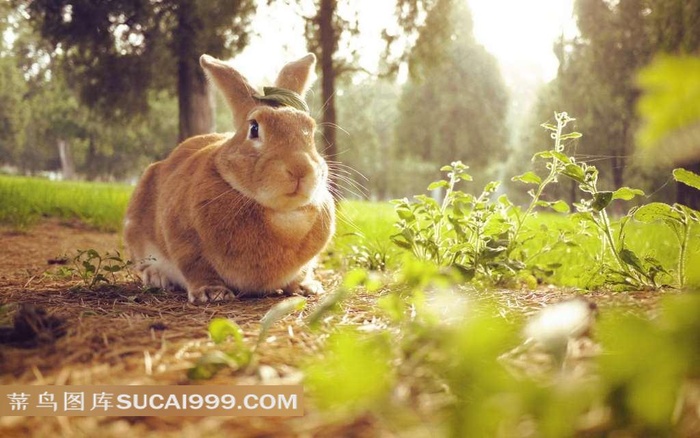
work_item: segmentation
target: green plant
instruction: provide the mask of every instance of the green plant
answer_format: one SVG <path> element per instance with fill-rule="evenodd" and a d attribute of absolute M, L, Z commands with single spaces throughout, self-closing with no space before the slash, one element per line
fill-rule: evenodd
<path fill-rule="evenodd" d="M 688 243 L 691 239 L 691 224 L 697 221 L 698 213 L 680 205 L 651 204 L 638 210 L 633 208 L 615 224 L 608 215 L 607 208 L 615 200 L 628 201 L 644 195 L 643 191 L 626 186 L 607 192 L 598 188 L 598 171 L 596 167 L 580 162 L 565 152 L 567 141 L 582 137 L 577 131 L 566 132 L 567 125 L 574 120 L 565 113 L 555 113 L 556 125 L 547 123 L 541 125 L 549 132 L 554 142 L 553 149 L 535 153 L 533 161 L 544 159 L 548 174 L 543 177 L 531 170 L 512 179 L 536 187 L 528 191 L 532 200 L 524 210 L 511 203 L 505 195 L 493 199 L 500 182 L 490 182 L 478 197 L 456 189 L 459 182 L 472 180 L 465 164 L 456 162 L 442 168 L 449 178 L 433 182 L 427 190 L 444 189 L 445 195 L 441 203 L 425 195 L 415 196 L 413 202 L 406 199 L 393 201 L 399 219 L 396 223 L 399 232 L 390 238 L 395 244 L 410 251 L 421 260 L 428 260 L 440 265 L 458 268 L 466 278 L 495 283 L 516 279 L 532 285 L 535 278 L 547 278 L 563 265 L 561 261 L 541 263 L 542 256 L 561 247 L 592 253 L 596 268 L 588 283 L 589 287 L 605 285 L 628 289 L 657 289 L 673 282 L 673 277 L 663 263 L 651 255 L 639 256 L 628 244 L 626 237 L 629 223 L 634 218 L 640 221 L 664 220 L 673 230 L 679 242 L 677 285 L 685 286 L 685 263 Z M 573 179 L 585 196 L 580 202 L 574 203 L 576 214 L 568 216 L 569 222 L 578 223 L 578 229 L 550 229 L 533 221 L 537 208 L 546 208 L 560 214 L 569 214 L 570 206 L 563 200 L 548 201 L 544 199 L 546 188 L 563 177 Z M 674 176 L 694 181 L 690 172 L 676 169 Z M 581 244 L 588 236 L 598 240 L 597 248 Z"/>
<path fill-rule="evenodd" d="M 508 210 L 513 206 L 504 195 L 494 202 L 491 198 L 499 186 L 500 182 L 489 182 L 478 197 L 456 189 L 457 184 L 461 181 L 471 181 L 472 177 L 467 172 L 469 167 L 458 161 L 440 169 L 447 173 L 448 179 L 433 182 L 427 190 L 445 188 L 445 195 L 441 203 L 426 195 L 416 195 L 414 203 L 406 199 L 393 201 L 399 218 L 396 225 L 400 232 L 390 237 L 400 247 L 411 250 L 420 260 L 430 260 L 441 266 L 451 266 L 459 269 L 466 278 L 501 276 L 515 273 L 521 266 L 517 262 L 504 257 L 508 244 L 508 236 L 513 224 L 508 217 Z"/>
<path fill-rule="evenodd" d="M 372 271 L 386 271 L 391 259 L 391 255 L 389 249 L 382 243 L 376 242 L 374 243 L 359 243 L 350 245 L 349 260 L 351 267 L 356 268 L 363 268 Z"/>
<path fill-rule="evenodd" d="M 210 379 L 219 372 L 221 368 L 228 367 L 234 370 L 245 368 L 251 363 L 253 355 L 252 349 L 246 345 L 244 338 L 243 331 L 240 326 L 230 319 L 222 318 L 214 318 L 210 323 L 208 327 L 208 332 L 211 339 L 217 346 L 225 347 L 226 350 L 218 348 L 199 357 L 195 365 L 186 372 L 189 379 L 196 380 L 203 380 Z"/>
<path fill-rule="evenodd" d="M 643 206 L 630 212 L 630 215 L 636 220 L 645 223 L 649 223 L 661 221 L 672 230 L 678 242 L 679 248 L 679 252 L 677 270 L 677 282 L 680 288 L 683 288 L 686 282 L 686 262 L 689 243 L 691 239 L 691 232 L 693 225 L 700 223 L 700 213 L 684 205 L 675 203 L 672 205 L 658 202 L 654 202 Z M 700 176 L 684 169 L 675 169 L 673 172 L 674 177 L 677 181 L 700 190 Z"/>
<path fill-rule="evenodd" d="M 379 422 L 400 418 L 397 430 L 425 427 L 424 423 L 410 424 L 411 418 L 440 418 L 430 423 L 431 431 L 440 436 L 546 436 L 553 437 L 587 435 L 672 436 L 685 430 L 678 417 L 694 422 L 694 400 L 685 397 L 697 388 L 694 379 L 700 371 L 700 296 L 696 294 L 674 295 L 662 299 L 660 314 L 651 320 L 629 309 L 617 311 L 612 308 L 604 310 L 593 332 L 604 353 L 578 362 L 582 368 L 537 371 L 542 353 L 523 352 L 527 343 L 521 335 L 525 323 L 521 308 L 506 316 L 503 305 L 489 299 L 459 300 L 460 277 L 432 262 L 407 257 L 400 272 L 378 301 L 376 318 L 387 328 L 380 330 L 366 330 L 348 325 L 329 327 L 328 341 L 322 349 L 322 361 L 314 358 L 304 367 L 307 388 L 314 403 L 320 408 L 333 410 L 335 415 L 352 415 L 369 410 Z M 348 287 L 364 285 L 371 276 L 369 272 L 355 270 L 343 282 Z M 323 315 L 331 307 L 319 304 Z M 596 367 L 594 379 L 587 365 Z M 526 369 L 518 372 L 524 361 Z"/>
<path fill-rule="evenodd" d="M 575 119 L 569 117 L 567 113 L 555 113 L 556 125 L 545 123 L 540 126 L 552 132 L 551 136 L 554 141 L 554 148 L 549 151 L 542 151 L 535 154 L 533 160 L 537 158 L 549 159 L 545 166 L 549 171 L 548 175 L 543 179 L 533 171 L 529 171 L 521 175 L 513 177 L 511 181 L 519 181 L 526 184 L 535 184 L 537 188 L 527 191 L 531 198 L 531 202 L 525 211 L 521 212 L 517 209 L 512 209 L 516 224 L 510 241 L 509 252 L 511 252 L 517 247 L 518 239 L 527 219 L 532 216 L 536 207 L 548 207 L 559 213 L 567 213 L 571 210 L 569 206 L 563 199 L 552 202 L 543 201 L 541 197 L 546 187 L 552 183 L 557 182 L 559 176 L 566 173 L 566 164 L 571 162 L 571 158 L 564 154 L 564 141 L 581 138 L 581 134 L 577 132 L 564 133 L 565 126 Z"/>
<path fill-rule="evenodd" d="M 71 266 L 64 266 L 59 269 L 58 274 L 63 276 L 70 277 L 77 276 L 82 282 L 85 287 L 91 289 L 102 283 L 105 284 L 115 284 L 120 280 L 116 274 L 123 274 L 133 280 L 133 275 L 130 269 L 134 263 L 130 260 L 127 260 L 122 257 L 119 251 L 109 252 L 102 254 L 92 248 L 87 250 L 77 250 L 77 254 L 74 257 L 70 258 Z"/>
<path fill-rule="evenodd" d="M 547 166 L 549 173 L 543 180 L 532 171 L 513 179 L 538 185 L 537 189 L 529 192 L 533 199 L 522 220 L 518 216 L 518 224 L 514 238 L 510 241 L 515 244 L 524 219 L 530 214 L 535 206 L 546 206 L 563 213 L 569 211 L 569 207 L 564 201 L 548 202 L 541 201 L 540 197 L 547 184 L 557 181 L 558 176 L 565 176 L 577 182 L 579 189 L 591 197 L 574 204 L 579 217 L 593 224 L 603 244 L 598 260 L 603 269 L 607 282 L 634 288 L 647 288 L 656 289 L 661 286 L 658 281 L 658 275 L 667 273 L 666 269 L 653 257 L 640 258 L 630 249 L 625 247 L 625 227 L 633 215 L 627 214 L 619 221 L 619 230 L 616 236 L 606 209 L 613 200 L 630 200 L 637 196 L 644 196 L 644 191 L 623 186 L 614 191 L 602 191 L 598 189 L 598 170 L 594 167 L 578 161 L 565 153 L 564 140 L 581 138 L 581 134 L 577 132 L 564 133 L 565 126 L 576 119 L 569 117 L 567 113 L 554 113 L 558 125 L 546 124 L 541 125 L 550 132 L 554 142 L 554 149 L 536 153 L 533 158 L 549 159 Z M 608 263 L 605 253 L 611 254 L 614 263 Z"/>
<path fill-rule="evenodd" d="M 278 303 L 274 306 L 262 317 L 256 343 L 251 348 L 245 341 L 243 331 L 238 324 L 228 318 L 213 318 L 208 327 L 208 332 L 211 339 L 218 348 L 201 356 L 193 367 L 187 371 L 188 378 L 195 380 L 203 380 L 210 379 L 223 368 L 227 367 L 235 371 L 245 369 L 256 365 L 257 361 L 256 353 L 271 327 L 280 320 L 290 314 L 303 309 L 306 305 L 306 298 L 300 297 L 292 297 Z"/>

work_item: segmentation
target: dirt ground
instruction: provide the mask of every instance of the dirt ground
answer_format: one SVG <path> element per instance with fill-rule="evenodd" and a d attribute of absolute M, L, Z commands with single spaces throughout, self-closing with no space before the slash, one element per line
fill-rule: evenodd
<path fill-rule="evenodd" d="M 79 249 L 94 249 L 102 253 L 122 248 L 120 236 L 87 229 L 79 224 L 48 220 L 26 232 L 0 230 L 0 304 L 7 314 L 16 314 L 20 307 L 29 303 L 41 313 L 47 327 L 42 339 L 21 339 L 14 343 L 0 345 L 0 384 L 111 384 L 189 384 L 186 372 L 202 353 L 213 349 L 207 334 L 208 322 L 215 317 L 231 318 L 240 325 L 250 346 L 255 342 L 261 318 L 280 298 L 253 299 L 201 306 L 188 303 L 185 293 L 142 292 L 137 286 L 113 288 L 103 287 L 95 292 L 78 287 L 81 283 L 52 275 L 60 266 L 55 263 Z M 307 410 L 304 418 L 152 417 L 68 417 L 44 418 L 8 417 L 0 418 L 0 437 L 37 436 L 139 436 L 337 436 L 345 431 L 366 436 L 361 431 L 370 426 L 373 420 L 360 417 L 349 424 L 345 421 L 336 423 Z M 261 368 L 251 373 L 222 372 L 204 384 L 300 384 L 299 358 L 317 349 L 315 342 L 303 331 L 302 322 L 290 317 L 272 329 L 259 351 Z M 0 326 L 12 325 L 12 317 L 0 315 Z M 309 298 L 311 304 L 318 298 Z"/>
<path fill-rule="evenodd" d="M 244 330 L 246 341 L 253 346 L 260 326 L 259 320 L 280 298 L 260 298 L 205 305 L 194 305 L 187 302 L 185 293 L 144 291 L 136 285 L 105 286 L 93 291 L 80 287 L 80 282 L 55 274 L 65 259 L 79 249 L 94 249 L 101 253 L 122 249 L 121 236 L 89 230 L 80 224 L 46 220 L 26 233 L 0 229 L 0 330 L 5 326 L 5 343 L 0 332 L 0 384 L 50 384 L 61 385 L 100 384 L 120 385 L 207 384 L 291 384 L 302 383 L 301 362 L 320 350 L 319 336 L 309 332 L 302 319 L 291 315 L 274 326 L 259 350 L 259 367 L 249 372 L 224 369 L 211 380 L 201 383 L 189 381 L 186 372 L 202 354 L 215 349 L 207 334 L 208 322 L 215 317 L 231 318 Z M 184 437 L 215 436 L 240 437 L 297 436 L 406 436 L 405 431 L 391 431 L 370 412 L 349 417 L 331 417 L 316 410 L 306 401 L 305 416 L 300 418 L 186 417 L 0 417 L 0 437 L 37 436 L 180 436 Z M 561 300 L 569 292 L 553 289 L 526 292 L 501 291 L 504 306 L 533 312 L 550 302 Z M 588 296 L 602 308 L 613 305 L 649 312 L 655 311 L 658 294 L 633 294 L 615 295 L 595 293 Z M 42 327 L 40 337 L 6 332 L 19 311 L 40 318 Z M 347 307 L 371 307 L 375 298 L 359 295 Z M 344 315 L 347 323 L 361 324 L 367 315 L 360 311 Z M 329 274 L 323 279 L 327 290 L 333 290 L 339 279 Z M 407 436 L 438 436 L 434 431 L 423 429 L 411 432 Z M 311 297 L 307 307 L 312 307 L 319 299 Z"/>

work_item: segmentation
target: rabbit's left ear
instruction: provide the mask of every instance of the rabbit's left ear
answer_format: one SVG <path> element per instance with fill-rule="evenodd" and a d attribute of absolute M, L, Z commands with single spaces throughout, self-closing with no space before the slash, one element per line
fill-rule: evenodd
<path fill-rule="evenodd" d="M 240 73 L 228 64 L 211 56 L 205 54 L 200 57 L 200 65 L 205 71 L 208 77 L 212 79 L 215 84 L 225 97 L 233 115 L 235 129 L 238 129 L 245 122 L 245 118 L 250 111 L 257 103 L 253 96 L 256 94 L 256 91 Z"/>
<path fill-rule="evenodd" d="M 275 83 L 276 87 L 290 90 L 295 92 L 303 97 L 306 93 L 313 82 L 311 78 L 316 64 L 316 58 L 314 54 L 310 53 L 300 59 L 289 63 L 284 66 L 280 72 Z"/>

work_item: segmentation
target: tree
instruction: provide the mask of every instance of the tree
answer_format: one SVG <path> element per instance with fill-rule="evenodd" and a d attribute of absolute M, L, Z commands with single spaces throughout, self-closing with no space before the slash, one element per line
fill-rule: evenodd
<path fill-rule="evenodd" d="M 338 154 L 337 137 L 337 107 L 336 100 L 337 82 L 345 73 L 357 71 L 354 61 L 356 53 L 352 48 L 343 57 L 338 54 L 344 34 L 350 37 L 358 34 L 358 22 L 350 20 L 338 13 L 338 0 L 315 0 L 316 14 L 305 18 L 305 31 L 308 49 L 315 54 L 319 60 L 322 105 L 321 124 L 324 141 L 326 142 L 325 153 L 330 159 L 337 159 Z M 350 43 L 345 40 L 345 46 L 349 47 Z"/>
<path fill-rule="evenodd" d="M 458 160 L 468 163 L 479 176 L 485 177 L 487 166 L 503 161 L 507 141 L 505 122 L 507 111 L 507 93 L 495 58 L 476 42 L 473 33 L 471 14 L 465 3 L 453 0 L 438 0 L 428 15 L 409 60 L 410 81 L 404 87 L 400 105 L 400 116 L 397 129 L 397 154 L 416 157 L 420 161 L 433 163 L 436 169 L 443 164 Z"/>
<path fill-rule="evenodd" d="M 345 188 L 349 195 L 359 197 L 365 194 L 371 199 L 386 199 L 398 192 L 394 176 L 403 171 L 396 165 L 394 146 L 394 125 L 398 115 L 398 106 L 400 86 L 387 80 L 367 78 L 361 82 L 343 87 L 343 93 L 338 96 L 338 115 L 342 123 L 344 134 L 338 137 L 339 152 L 345 164 L 357 172 L 348 171 L 341 179 L 346 182 L 339 185 Z M 424 190 L 423 186 L 417 190 Z M 402 190 L 401 195 L 405 194 Z"/>
<path fill-rule="evenodd" d="M 637 79 L 639 71 L 650 62 L 657 52 L 686 53 L 697 53 L 700 47 L 700 3 L 677 0 L 621 0 L 614 2 L 603 0 L 576 0 L 575 9 L 580 35 L 572 40 L 561 42 L 556 50 L 560 60 L 559 74 L 555 82 L 557 107 L 549 110 L 564 109 L 577 118 L 576 129 L 584 134 L 581 159 L 605 159 L 596 163 L 601 169 L 601 176 L 608 185 L 618 187 L 628 184 L 630 178 L 642 178 L 658 187 L 665 181 L 653 181 L 654 176 L 633 158 L 637 140 L 636 132 L 639 126 L 639 116 L 636 108 L 640 95 Z M 682 191 L 688 189 L 679 187 L 678 199 L 683 200 Z"/>
<path fill-rule="evenodd" d="M 357 65 L 357 59 L 360 48 L 353 44 L 359 32 L 359 23 L 356 15 L 345 16 L 339 12 L 339 0 L 314 0 L 316 14 L 305 17 L 307 43 L 310 51 L 314 52 L 319 60 L 322 107 L 322 131 L 327 145 L 325 154 L 334 159 L 338 155 L 337 141 L 337 113 L 336 94 L 338 82 L 345 76 L 364 70 Z M 413 47 L 414 37 L 424 23 L 424 15 L 436 4 L 437 0 L 396 0 L 396 17 L 399 31 L 392 33 L 385 30 L 384 37 L 387 43 L 386 55 L 380 72 L 370 74 L 374 76 L 389 77 L 396 73 L 400 64 L 406 60 Z M 352 6 L 349 0 L 344 6 Z"/>
<path fill-rule="evenodd" d="M 179 112 L 179 140 L 213 129 L 213 112 L 206 81 L 197 61 L 202 52 L 219 57 L 231 56 L 246 45 L 249 18 L 254 10 L 254 0 L 217 0 L 204 2 L 192 0 L 116 0 L 110 1 L 70 0 L 14 0 L 30 14 L 41 35 L 52 44 L 68 81 L 77 87 L 82 102 L 97 110 L 107 119 L 129 119 L 144 114 L 149 108 L 149 90 L 176 90 Z"/>
<path fill-rule="evenodd" d="M 0 105 L 0 152 L 1 162 L 16 163 L 21 153 L 21 146 L 24 141 L 24 135 L 29 115 L 23 101 L 26 90 L 26 86 L 20 72 L 17 68 L 14 58 L 7 56 L 0 56 L 0 101 L 3 105 Z"/>

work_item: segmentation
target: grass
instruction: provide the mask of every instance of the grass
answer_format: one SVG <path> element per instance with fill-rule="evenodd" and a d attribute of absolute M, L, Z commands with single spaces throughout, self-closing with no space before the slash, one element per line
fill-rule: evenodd
<path fill-rule="evenodd" d="M 0 223 L 20 230 L 29 228 L 43 217 L 55 217 L 68 220 L 76 219 L 99 230 L 117 232 L 121 230 L 123 215 L 133 187 L 121 184 L 74 182 L 57 182 L 34 178 L 0 176 Z M 329 263 L 332 268 L 355 264 L 365 268 L 371 257 L 387 259 L 388 268 L 397 267 L 399 250 L 388 238 L 397 231 L 392 224 L 397 220 L 392 204 L 362 201 L 344 201 L 339 205 L 337 233 L 331 248 L 333 256 Z M 568 216 L 549 213 L 539 213 L 528 222 L 528 227 L 541 230 L 548 235 L 551 243 L 557 242 L 560 231 L 571 233 L 576 246 L 558 246 L 542 252 L 541 239 L 527 249 L 535 262 L 542 265 L 562 263 L 547 280 L 553 284 L 563 286 L 586 287 L 599 268 L 593 258 L 601 251 L 601 241 L 598 237 L 581 235 L 576 224 Z M 627 244 L 641 257 L 652 256 L 674 272 L 678 262 L 678 244 L 670 229 L 662 224 L 633 223 L 628 226 Z M 688 253 L 687 266 L 700 266 L 700 226 L 696 225 L 693 231 Z M 688 285 L 700 286 L 700 271 L 688 268 Z"/>
<path fill-rule="evenodd" d="M 77 219 L 94 228 L 105 231 L 117 231 L 121 230 L 124 213 L 133 188 L 129 185 L 86 182 L 58 182 L 35 178 L 0 176 L 0 223 L 22 231 L 35 224 L 43 217 L 53 217 L 69 220 Z"/>
<path fill-rule="evenodd" d="M 560 231 L 571 233 L 573 245 L 559 245 L 543 252 L 539 240 L 536 249 L 533 244 L 528 248 L 532 255 L 539 253 L 532 260 L 538 264 L 543 265 L 554 263 L 562 264 L 547 281 L 559 286 L 589 287 L 594 276 L 599 273 L 600 267 L 595 258 L 602 250 L 602 240 L 595 235 L 595 231 L 589 226 L 590 235 L 583 234 L 578 224 L 565 215 L 550 213 L 539 213 L 528 222 L 530 228 L 539 228 L 548 235 L 549 244 L 553 244 L 558 240 Z M 642 257 L 654 257 L 675 276 L 679 255 L 679 243 L 671 230 L 661 222 L 649 224 L 631 221 L 627 226 L 626 246 Z M 692 230 L 686 261 L 686 266 L 700 266 L 700 226 L 696 223 Z M 687 285 L 691 287 L 700 287 L 700 272 L 688 268 L 686 274 Z"/>
<path fill-rule="evenodd" d="M 539 229 L 541 234 L 549 236 L 545 240 L 551 245 L 558 241 L 560 232 L 570 233 L 574 246 L 560 245 L 543 250 L 542 245 L 543 239 L 532 239 L 533 245 L 526 245 L 533 262 L 544 266 L 555 263 L 562 265 L 546 280 L 554 285 L 584 288 L 591 285 L 591 279 L 601 270 L 594 257 L 601 252 L 601 239 L 593 235 L 588 236 L 581 233 L 579 225 L 566 215 L 551 213 L 539 213 L 529 219 L 527 226 L 532 229 Z M 389 236 L 397 232 L 393 224 L 398 219 L 391 204 L 356 201 L 349 201 L 342 204 L 339 215 L 338 228 L 334 245 L 334 251 L 338 252 L 343 259 L 352 258 L 354 252 L 362 249 L 386 254 L 390 257 L 389 266 L 394 268 L 398 262 L 398 251 L 389 240 Z M 679 255 L 678 242 L 670 229 L 662 223 L 646 224 L 633 221 L 627 227 L 626 245 L 641 257 L 651 256 L 658 260 L 675 276 Z M 696 224 L 692 230 L 686 266 L 700 266 L 700 225 Z M 700 270 L 687 269 L 687 286 L 700 287 Z"/>

